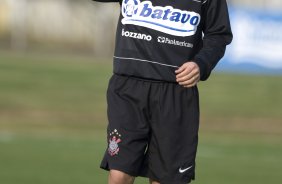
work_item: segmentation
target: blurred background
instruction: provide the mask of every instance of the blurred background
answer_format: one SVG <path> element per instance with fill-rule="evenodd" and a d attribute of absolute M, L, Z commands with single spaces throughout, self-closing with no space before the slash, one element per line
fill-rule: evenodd
<path fill-rule="evenodd" d="M 105 94 L 108 81 L 112 73 L 112 60 L 115 32 L 119 11 L 119 5 L 114 3 L 104 4 L 86 0 L 0 0 L 0 184 L 107 184 L 107 173 L 98 168 L 106 147 L 106 136 L 105 131 L 107 123 Z M 226 55 L 208 81 L 199 83 L 201 102 L 201 111 L 200 140 L 197 160 L 198 166 L 195 184 L 274 184 L 281 183 L 282 159 L 282 31 L 282 0 L 229 0 L 228 2 L 234 37 L 233 43 L 228 47 Z M 137 184 L 148 183 L 145 179 L 137 178 Z"/>

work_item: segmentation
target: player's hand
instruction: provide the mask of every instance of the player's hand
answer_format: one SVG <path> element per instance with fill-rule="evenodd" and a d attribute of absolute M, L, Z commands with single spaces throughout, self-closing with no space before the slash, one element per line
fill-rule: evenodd
<path fill-rule="evenodd" d="M 199 81 L 200 79 L 200 69 L 198 65 L 194 62 L 192 61 L 190 61 L 185 63 L 175 71 L 176 75 L 176 80 L 179 84 L 180 85 L 187 88 L 195 86 Z"/>

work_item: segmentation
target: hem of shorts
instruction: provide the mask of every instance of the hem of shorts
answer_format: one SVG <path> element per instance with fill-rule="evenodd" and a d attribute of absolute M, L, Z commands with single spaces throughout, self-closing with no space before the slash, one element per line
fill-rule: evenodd
<path fill-rule="evenodd" d="M 189 179 L 191 180 L 187 179 L 186 181 L 172 180 L 173 181 L 162 180 L 158 181 L 159 183 L 164 184 L 190 184 L 193 179 Z"/>
<path fill-rule="evenodd" d="M 194 179 L 195 181 L 195 177 L 194 176 L 190 178 L 186 179 L 188 180 L 183 181 L 175 180 L 171 180 L 171 181 L 159 179 L 149 174 L 145 174 L 147 175 L 139 175 L 139 177 L 143 177 L 145 178 L 152 179 L 154 181 L 158 182 L 162 184 L 177 184 L 175 183 L 180 184 L 187 184 L 191 183 Z"/>
<path fill-rule="evenodd" d="M 113 170 L 117 170 L 125 173 L 133 177 L 141 177 L 151 179 L 154 181 L 158 182 L 162 184 L 176 184 L 174 183 L 181 184 L 187 184 L 191 183 L 192 180 L 195 180 L 193 178 L 189 179 L 186 180 L 188 181 L 180 181 L 172 180 L 174 181 L 161 180 L 154 177 L 149 174 L 143 174 L 137 173 L 131 170 L 126 169 L 120 166 L 110 166 L 112 167 L 106 166 L 100 166 L 101 169 L 108 171 Z"/>
<path fill-rule="evenodd" d="M 139 174 L 134 171 L 127 169 L 123 168 L 125 167 L 119 166 L 100 166 L 101 169 L 108 171 L 113 170 L 117 170 L 125 173 L 131 176 L 136 177 L 140 176 Z"/>

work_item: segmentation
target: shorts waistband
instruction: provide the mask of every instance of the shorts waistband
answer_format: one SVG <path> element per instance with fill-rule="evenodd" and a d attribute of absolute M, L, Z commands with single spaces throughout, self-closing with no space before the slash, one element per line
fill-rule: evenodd
<path fill-rule="evenodd" d="M 152 79 L 140 77 L 132 76 L 121 74 L 114 73 L 113 75 L 120 77 L 123 77 L 132 79 L 146 82 L 157 83 L 164 83 L 179 84 L 175 81 L 176 82 L 169 81 L 165 81 L 156 79 Z"/>

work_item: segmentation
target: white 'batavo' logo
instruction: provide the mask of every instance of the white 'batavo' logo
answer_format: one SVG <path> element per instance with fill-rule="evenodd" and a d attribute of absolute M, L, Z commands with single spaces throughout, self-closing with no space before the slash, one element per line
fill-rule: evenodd
<path fill-rule="evenodd" d="M 158 6 L 153 6 L 150 1 L 146 1 L 140 2 L 140 0 L 123 0 L 122 7 L 121 11 L 123 16 L 122 24 L 128 24 L 146 27 L 152 29 L 165 33 L 176 36 L 180 36 L 184 37 L 187 36 L 191 36 L 195 34 L 201 18 L 199 14 L 195 12 L 188 11 L 184 11 L 176 9 L 171 6 L 164 6 L 166 7 Z"/>

